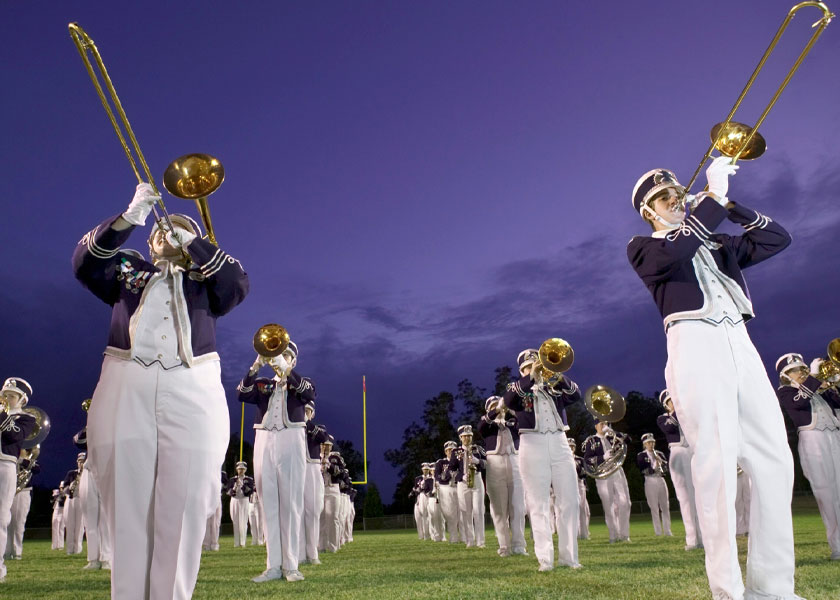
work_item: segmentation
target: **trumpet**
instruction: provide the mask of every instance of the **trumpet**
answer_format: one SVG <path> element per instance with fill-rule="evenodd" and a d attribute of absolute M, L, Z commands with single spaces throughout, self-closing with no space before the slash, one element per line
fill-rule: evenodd
<path fill-rule="evenodd" d="M 538 351 L 538 360 L 534 367 L 544 381 L 550 385 L 556 385 L 562 378 L 562 374 L 570 369 L 574 362 L 574 352 L 569 343 L 560 338 L 549 338 L 542 343 Z"/>
<path fill-rule="evenodd" d="M 703 166 L 716 148 L 724 156 L 731 157 L 734 165 L 739 159 L 748 160 L 757 158 L 763 154 L 766 149 L 766 143 L 758 130 L 812 47 L 835 15 L 828 8 L 823 2 L 805 1 L 797 4 L 791 8 L 730 111 L 725 120 L 712 128 L 710 136 L 711 143 L 683 192 L 683 197 L 688 193 Z M 813 26 L 815 30 L 760 116 L 752 127 L 733 121 L 732 119 L 779 40 L 798 11 L 807 7 L 815 7 L 822 11 L 823 15 Z"/>
<path fill-rule="evenodd" d="M 253 346 L 258 355 L 266 359 L 273 358 L 280 355 L 288 348 L 290 341 L 290 337 L 287 330 L 279 324 L 270 323 L 260 327 L 253 337 Z M 268 363 L 279 377 L 284 378 L 288 375 L 283 372 L 275 365 L 269 361 Z"/>

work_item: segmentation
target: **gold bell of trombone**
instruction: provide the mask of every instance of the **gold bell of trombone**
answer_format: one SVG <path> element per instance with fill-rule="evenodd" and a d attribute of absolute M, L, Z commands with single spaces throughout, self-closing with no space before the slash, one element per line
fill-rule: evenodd
<path fill-rule="evenodd" d="M 287 331 L 283 326 L 271 323 L 260 327 L 253 337 L 253 345 L 256 352 L 262 357 L 271 358 L 278 356 L 284 352 L 288 346 L 290 341 L 290 337 Z"/>
<path fill-rule="evenodd" d="M 593 416 L 602 422 L 612 423 L 619 421 L 624 417 L 626 410 L 626 404 L 622 395 L 616 390 L 610 387 L 603 385 L 593 385 L 585 391 L 584 402 L 587 409 Z"/>
<path fill-rule="evenodd" d="M 194 153 L 182 156 L 172 161 L 165 171 L 163 177 L 163 185 L 170 194 L 181 199 L 190 199 L 194 200 L 207 232 L 206 238 L 213 244 L 218 246 L 207 203 L 207 197 L 216 191 L 224 181 L 225 174 L 224 167 L 217 158 L 207 154 Z"/>
<path fill-rule="evenodd" d="M 564 373 L 570 369 L 574 362 L 574 352 L 569 343 L 560 338 L 549 338 L 542 343 L 538 351 L 539 363 L 540 372 L 544 380 L 548 381 L 552 378 L 556 378 L 558 374 Z"/>

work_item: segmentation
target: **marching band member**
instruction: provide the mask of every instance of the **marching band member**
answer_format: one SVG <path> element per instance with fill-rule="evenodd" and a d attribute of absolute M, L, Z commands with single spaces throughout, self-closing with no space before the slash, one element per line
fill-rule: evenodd
<path fill-rule="evenodd" d="M 350 492 L 352 489 L 351 478 L 348 471 L 345 466 L 343 470 L 343 479 L 340 485 L 341 501 L 341 513 L 340 520 L 341 524 L 340 541 L 340 547 L 349 542 L 349 535 L 350 527 L 348 522 L 350 513 Z"/>
<path fill-rule="evenodd" d="M 655 449 L 655 439 L 653 433 L 646 433 L 641 437 L 644 450 L 637 455 L 637 466 L 644 476 L 645 484 L 645 496 L 651 512 L 654 527 L 655 535 L 672 536 L 671 527 L 668 489 L 664 477 L 667 472 L 667 460 L 663 453 Z"/>
<path fill-rule="evenodd" d="M 152 263 L 120 249 L 135 227 L 143 226 L 158 197 L 149 183 L 140 183 L 127 211 L 108 219 L 83 236 L 72 257 L 75 275 L 94 295 L 112 307 L 110 332 L 101 374 L 88 414 L 88 442 L 92 473 L 97 482 L 113 538 L 112 598 L 184 599 L 191 596 L 198 573 L 207 520 L 217 503 L 218 475 L 229 440 L 229 418 L 215 345 L 215 321 L 238 305 L 248 292 L 248 279 L 239 262 L 203 238 L 199 226 L 188 216 L 171 214 L 173 232 L 155 225 L 148 240 Z"/>
<path fill-rule="evenodd" d="M 478 428 L 485 442 L 487 455 L 487 491 L 494 528 L 499 545 L 498 554 L 503 557 L 513 554 L 527 555 L 524 534 L 524 495 L 521 478 L 519 473 L 518 456 L 519 435 L 514 414 L 509 415 L 500 396 L 491 396 L 485 402 L 486 414 L 482 418 Z"/>
<path fill-rule="evenodd" d="M 775 366 L 781 379 L 777 394 L 781 405 L 797 428 L 798 436 L 798 450 L 803 471 L 809 482 L 817 502 L 826 531 L 832 560 L 840 560 L 840 419 L 835 412 L 840 408 L 840 396 L 833 388 L 810 375 L 801 355 L 790 353 L 779 358 Z"/>
<path fill-rule="evenodd" d="M 502 404 L 515 412 L 520 435 L 519 452 L 519 468 L 529 512 L 535 551 L 541 572 L 554 569 L 554 551 L 550 522 L 551 517 L 550 497 L 552 486 L 556 496 L 556 508 L 560 518 L 555 520 L 558 538 L 557 555 L 559 565 L 577 568 L 581 566 L 578 560 L 579 499 L 575 463 L 565 435 L 566 424 L 562 416 L 565 412 L 565 407 L 580 400 L 581 396 L 576 384 L 562 375 L 555 381 L 544 381 L 537 368 L 539 359 L 537 349 L 525 349 L 517 358 L 521 379 L 508 385 Z"/>
<path fill-rule="evenodd" d="M 66 535 L 65 549 L 68 555 L 78 554 L 82 553 L 82 543 L 85 532 L 84 523 L 84 507 L 80 499 L 79 486 L 86 459 L 86 453 L 82 452 L 77 455 L 77 468 L 69 471 L 65 477 L 64 484 L 67 491 L 67 497 L 64 508 L 64 519 Z"/>
<path fill-rule="evenodd" d="M 205 535 L 202 546 L 203 550 L 214 551 L 219 551 L 219 541 L 222 510 L 222 494 L 226 493 L 228 477 L 224 470 L 221 469 L 220 486 L 216 495 L 217 501 L 215 510 L 208 516 L 205 527 Z"/>
<path fill-rule="evenodd" d="M 18 462 L 17 473 L 17 485 L 20 489 L 16 492 L 11 509 L 11 520 L 8 527 L 7 540 L 5 551 L 6 557 L 18 560 L 22 559 L 22 544 L 26 521 L 30 508 L 32 487 L 30 483 L 32 477 L 40 472 L 40 466 L 36 461 L 37 453 L 22 449 Z"/>
<path fill-rule="evenodd" d="M 794 555 L 791 507 L 793 464 L 782 416 L 762 362 L 744 325 L 754 315 L 742 270 L 775 255 L 790 244 L 790 235 L 772 220 L 727 199 L 728 178 L 737 169 L 727 157 L 716 157 L 706 171 L 709 189 L 686 216 L 678 196 L 686 192 L 672 172 L 658 168 L 640 177 L 632 193 L 633 208 L 653 227 L 653 234 L 634 237 L 627 247 L 629 261 L 654 298 L 664 322 L 669 357 L 665 375 L 685 437 L 696 451 L 691 463 L 706 556 L 706 570 L 713 596 L 740 599 L 746 593 L 739 566 L 735 530 L 736 464 L 738 460 L 754 482 L 752 493 L 762 509 L 754 512 L 748 556 L 747 597 L 762 594 L 783 598 L 794 598 Z M 742 236 L 713 233 L 725 219 L 745 228 Z"/>
<path fill-rule="evenodd" d="M 272 358 L 258 357 L 238 387 L 239 401 L 256 404 L 254 459 L 257 489 L 263 508 L 266 527 L 267 569 L 251 581 L 260 582 L 283 578 L 289 581 L 299 581 L 305 579 L 298 569 L 300 528 L 303 514 L 306 454 L 305 406 L 315 400 L 315 390 L 312 381 L 294 371 L 298 357 L 298 347 L 291 340 L 282 354 Z M 271 363 L 276 370 L 274 379 L 256 378 L 260 367 Z"/>
<path fill-rule="evenodd" d="M 657 417 L 657 423 L 661 431 L 665 434 L 669 447 L 669 469 L 680 508 L 680 512 L 686 533 L 685 550 L 689 551 L 703 547 L 695 499 L 695 493 L 691 475 L 691 460 L 693 454 L 683 434 L 668 390 L 663 390 L 658 398 L 667 412 Z"/>
<path fill-rule="evenodd" d="M 65 501 L 65 496 L 63 488 L 63 481 L 59 489 L 53 489 L 51 501 L 53 507 L 51 523 L 52 542 L 51 549 L 56 550 L 60 550 L 64 548 L 63 506 Z"/>
<path fill-rule="evenodd" d="M 477 492 L 474 496 L 474 504 L 473 513 L 476 547 L 481 548 L 485 548 L 485 535 L 486 517 L 485 494 L 486 491 L 484 482 L 486 467 L 486 460 L 487 456 L 485 448 L 480 444 L 476 444 L 475 446 L 480 462 L 475 474 L 475 485 Z"/>
<path fill-rule="evenodd" d="M 255 486 L 254 479 L 246 475 L 247 463 L 240 461 L 235 464 L 236 473 L 228 479 L 226 492 L 230 498 L 229 512 L 234 532 L 234 547 L 245 547 L 247 538 L 250 496 L 254 493 Z"/>
<path fill-rule="evenodd" d="M 426 502 L 422 490 L 424 478 L 422 474 L 415 477 L 414 484 L 409 494 L 409 498 L 415 498 L 414 511 L 414 517 L 419 539 L 424 540 L 429 538 L 428 531 L 428 522 L 425 515 L 425 510 Z"/>
<path fill-rule="evenodd" d="M 248 523 L 252 538 L 252 545 L 265 545 L 262 521 L 262 512 L 258 494 L 255 489 L 249 497 L 248 514 Z"/>
<path fill-rule="evenodd" d="M 429 539 L 435 542 L 442 541 L 442 522 L 439 523 L 440 513 L 433 474 L 434 463 L 421 463 L 423 478 L 421 482 L 421 500 L 424 507 L 423 511 L 426 522 L 426 529 L 429 535 Z"/>
<path fill-rule="evenodd" d="M 440 510 L 442 514 L 446 529 L 448 531 L 450 543 L 458 543 L 460 539 L 459 528 L 460 522 L 457 492 L 456 471 L 452 471 L 449 467 L 452 454 L 457 447 L 457 442 L 449 441 L 444 444 L 445 457 L 438 460 L 434 463 L 434 476 L 436 484 Z"/>
<path fill-rule="evenodd" d="M 356 514 L 355 501 L 357 495 L 357 491 L 355 488 L 351 488 L 349 492 L 349 508 L 350 508 L 348 520 L 348 542 L 354 542 L 353 537 L 354 523 Z"/>
<path fill-rule="evenodd" d="M 583 458 L 575 454 L 576 450 L 576 442 L 574 438 L 569 437 L 568 442 L 572 453 L 574 457 L 578 482 L 578 490 L 580 502 L 580 519 L 578 539 L 590 539 L 589 527 L 590 519 L 590 508 L 587 497 L 587 491 L 586 482 L 587 476 L 583 464 Z"/>
<path fill-rule="evenodd" d="M 86 460 L 80 479 L 78 491 L 79 500 L 84 514 L 85 534 L 87 541 L 87 554 L 88 562 L 82 569 L 89 570 L 105 569 L 109 571 L 112 553 L 111 536 L 108 526 L 108 522 L 101 510 L 101 495 Z M 73 436 L 74 445 L 81 449 L 87 449 L 87 436 L 86 427 Z"/>
<path fill-rule="evenodd" d="M 313 402 L 305 407 L 307 451 L 304 496 L 304 508 L 299 541 L 300 563 L 320 565 L 318 551 L 321 517 L 324 507 L 324 484 L 321 455 L 322 445 L 328 441 L 328 434 L 325 426 L 314 424 L 315 407 Z"/>
<path fill-rule="evenodd" d="M 32 387 L 23 379 L 12 377 L 6 380 L 0 392 L 0 550 L 5 550 L 7 542 L 7 533 L 9 524 L 12 518 L 12 508 L 17 486 L 17 467 L 22 442 L 34 432 L 37 426 L 35 418 L 21 411 L 32 395 Z M 3 557 L 0 555 L 0 582 L 4 581 L 7 572 Z"/>
<path fill-rule="evenodd" d="M 475 483 L 482 460 L 477 448 L 472 442 L 473 438 L 472 427 L 468 425 L 462 425 L 457 429 L 461 445 L 453 455 L 450 461 L 450 469 L 457 472 L 456 476 L 461 532 L 467 547 L 476 547 L 475 519 L 477 487 Z"/>
<path fill-rule="evenodd" d="M 631 505 L 628 484 L 622 467 L 620 467 L 608 476 L 595 479 L 597 491 L 601 499 L 611 543 L 630 541 L 629 534 L 629 524 Z M 596 434 L 586 438 L 583 444 L 584 460 L 595 468 L 612 456 L 616 439 L 622 440 L 626 445 L 628 437 L 623 433 L 614 431 L 609 424 L 595 419 Z"/>
<path fill-rule="evenodd" d="M 323 443 L 322 456 L 322 465 L 324 484 L 324 507 L 321 517 L 321 526 L 319 538 L 319 551 L 335 553 L 339 547 L 338 533 L 340 528 L 339 517 L 340 492 L 339 485 L 341 478 L 341 467 L 338 459 L 339 453 L 331 450 L 335 441 L 332 435 L 329 435 L 327 441 Z"/>

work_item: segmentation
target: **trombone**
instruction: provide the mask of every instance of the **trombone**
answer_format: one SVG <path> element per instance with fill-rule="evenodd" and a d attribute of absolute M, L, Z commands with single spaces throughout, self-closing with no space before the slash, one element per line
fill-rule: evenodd
<path fill-rule="evenodd" d="M 574 352 L 569 343 L 560 338 L 549 338 L 542 343 L 538 351 L 538 360 L 534 367 L 538 372 L 543 380 L 551 385 L 555 385 L 559 381 L 562 374 L 570 369 L 574 362 Z"/>
<path fill-rule="evenodd" d="M 816 1 L 805 1 L 797 4 L 791 8 L 730 111 L 724 122 L 715 125 L 711 132 L 711 143 L 684 190 L 684 194 L 688 194 L 700 171 L 715 148 L 724 156 L 731 157 L 734 165 L 739 159 L 750 160 L 759 157 L 766 149 L 766 143 L 758 130 L 812 47 L 835 15 L 828 8 L 825 3 Z M 805 7 L 814 7 L 821 10 L 823 14 L 822 18 L 812 25 L 814 32 L 754 125 L 750 127 L 732 120 L 739 107 L 782 35 L 797 12 Z"/>

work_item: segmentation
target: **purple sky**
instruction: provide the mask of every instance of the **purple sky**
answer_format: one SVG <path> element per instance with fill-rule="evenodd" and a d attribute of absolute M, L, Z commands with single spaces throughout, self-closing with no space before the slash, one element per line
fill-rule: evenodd
<path fill-rule="evenodd" d="M 584 387 L 599 382 L 650 393 L 663 387 L 664 338 L 655 304 L 626 261 L 625 243 L 646 227 L 630 207 L 629 194 L 638 176 L 652 167 L 669 167 L 686 182 L 706 148 L 709 127 L 723 119 L 791 4 L 790 0 L 699 2 L 317 2 L 195 3 L 5 2 L 0 10 L 2 93 L 0 97 L 3 224 L 1 377 L 24 376 L 35 386 L 34 402 L 53 416 L 53 432 L 44 447 L 42 484 L 54 484 L 72 464 L 71 435 L 85 424 L 80 402 L 91 394 L 98 378 L 110 310 L 75 282 L 68 264 L 75 242 L 96 223 L 126 208 L 136 183 L 68 35 L 66 23 L 77 20 L 96 41 L 158 183 L 168 162 L 189 151 L 215 154 L 225 165 L 228 179 L 210 201 L 219 244 L 244 264 L 251 278 L 251 295 L 217 327 L 224 380 L 229 395 L 252 360 L 251 336 L 266 321 L 284 324 L 301 347 L 300 371 L 314 378 L 319 388 L 318 420 L 361 447 L 361 375 L 367 374 L 371 475 L 389 501 L 396 476 L 381 454 L 400 443 L 402 430 L 419 415 L 422 401 L 466 377 L 486 387 L 496 366 L 513 363 L 518 351 L 555 335 L 571 341 L 578 359 L 570 375 Z M 758 317 L 749 329 L 769 368 L 783 352 L 822 353 L 828 340 L 839 335 L 837 254 L 840 112 L 840 23 L 827 29 L 762 128 L 770 149 L 758 162 L 744 163 L 730 188 L 730 198 L 764 212 L 790 229 L 795 242 L 783 255 L 747 273 Z M 754 120 L 809 34 L 817 10 L 801 11 L 744 106 L 740 120 Z M 195 214 L 195 207 L 167 196 L 169 210 Z M 129 245 L 145 251 L 145 232 L 136 232 Z M 231 403 L 232 422 L 238 430 L 239 406 Z"/>

